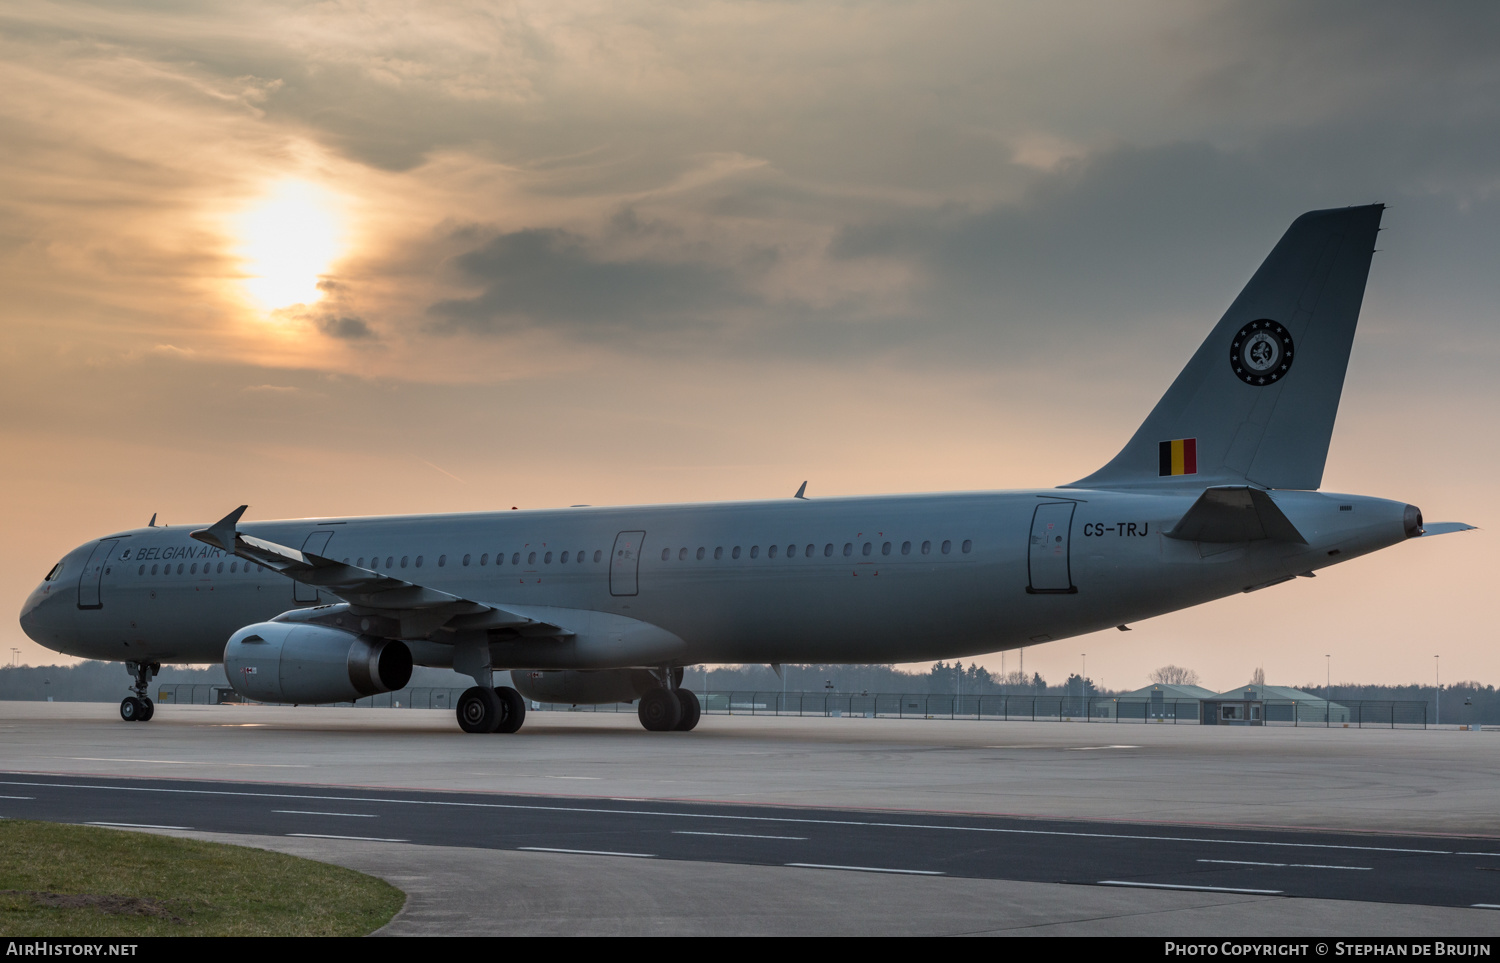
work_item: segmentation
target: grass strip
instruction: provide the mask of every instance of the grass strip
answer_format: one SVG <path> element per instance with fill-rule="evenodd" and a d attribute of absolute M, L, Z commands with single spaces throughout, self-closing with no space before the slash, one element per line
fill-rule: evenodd
<path fill-rule="evenodd" d="M 0 936 L 128 937 L 132 936 L 361 936 L 387 923 L 404 904 L 404 894 L 383 881 L 352 870 L 265 850 L 97 827 L 3 819 L 0 823 Z"/>

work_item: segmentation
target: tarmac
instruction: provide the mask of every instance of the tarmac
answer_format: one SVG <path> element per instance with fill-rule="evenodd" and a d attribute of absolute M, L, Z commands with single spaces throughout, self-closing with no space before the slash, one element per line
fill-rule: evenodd
<path fill-rule="evenodd" d="M 714 801 L 741 804 L 1102 820 L 1128 825 L 1298 828 L 1500 841 L 1500 734 L 1442 729 L 1203 727 L 1191 725 L 706 716 L 693 733 L 646 733 L 631 714 L 534 712 L 517 735 L 465 735 L 446 710 L 161 705 L 152 723 L 123 723 L 112 704 L 0 702 L 0 768 L 8 772 L 239 781 L 258 784 L 517 793 L 583 798 Z M 408 893 L 407 905 L 383 935 L 629 934 L 904 935 L 1042 934 L 1188 936 L 1495 936 L 1500 912 L 1488 909 L 942 877 L 920 877 L 732 863 L 634 860 L 603 856 L 244 834 L 190 834 L 295 853 L 379 875 Z"/>

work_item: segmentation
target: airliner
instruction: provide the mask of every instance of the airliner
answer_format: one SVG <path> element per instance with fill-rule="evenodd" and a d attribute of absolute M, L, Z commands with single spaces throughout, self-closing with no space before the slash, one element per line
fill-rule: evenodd
<path fill-rule="evenodd" d="M 1124 448 L 1088 477 L 1055 488 L 834 498 L 795 496 L 765 501 L 251 522 L 242 505 L 212 525 L 136 528 L 89 541 L 63 556 L 26 600 L 19 621 L 32 640 L 69 656 L 123 662 L 134 684 L 119 710 L 125 721 L 147 721 L 155 712 L 146 688 L 163 663 L 222 663 L 232 687 L 251 701 L 288 704 L 338 703 L 405 687 L 415 665 L 450 668 L 475 680 L 456 703 L 457 724 L 466 732 L 516 732 L 531 700 L 576 704 L 637 702 L 640 723 L 650 731 L 692 730 L 702 704 L 682 683 L 684 665 L 704 663 L 901 663 L 991 653 L 1114 628 L 1242 592 L 1259 591 L 1413 538 L 1471 529 L 1464 523 L 1425 524 L 1418 508 L 1400 501 L 1319 491 L 1383 207 L 1379 204 L 1310 212 L 1295 220 Z M 509 685 L 496 686 L 496 671 L 510 670 Z"/>

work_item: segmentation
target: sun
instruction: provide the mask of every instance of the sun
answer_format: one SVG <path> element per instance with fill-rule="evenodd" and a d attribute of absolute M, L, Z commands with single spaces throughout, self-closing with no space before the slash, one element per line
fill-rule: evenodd
<path fill-rule="evenodd" d="M 242 281 L 249 294 L 266 310 L 316 302 L 322 296 L 317 283 L 344 248 L 344 227 L 337 198 L 328 190 L 307 181 L 287 180 L 274 185 L 239 216 L 234 228 L 240 242 L 236 250 L 246 269 Z"/>

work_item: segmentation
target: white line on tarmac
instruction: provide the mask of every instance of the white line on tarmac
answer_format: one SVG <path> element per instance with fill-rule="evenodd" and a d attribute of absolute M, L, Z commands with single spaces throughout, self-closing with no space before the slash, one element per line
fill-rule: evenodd
<path fill-rule="evenodd" d="M 938 871 L 928 871 L 909 869 L 860 866 L 804 863 L 786 863 L 788 867 L 825 869 L 895 874 L 937 876 L 946 874 Z"/>
<path fill-rule="evenodd" d="M 545 852 L 567 854 L 599 855 L 606 856 L 648 858 L 655 858 L 655 854 L 647 854 L 623 852 L 586 850 L 543 847 L 519 847 L 520 851 Z"/>
<path fill-rule="evenodd" d="M 288 837 L 331 839 L 390 842 L 407 842 L 410 840 L 402 839 L 326 834 L 300 833 L 287 833 Z"/>
<path fill-rule="evenodd" d="M 1477 904 L 1471 904 L 1471 908 L 1500 909 L 1500 904 L 1490 904 L 1481 903 Z"/>
<path fill-rule="evenodd" d="M 1197 859 L 1197 863 L 1257 866 L 1292 868 L 1306 868 L 1348 870 L 1372 870 L 1372 867 L 1366 867 L 1320 864 L 1302 864 L 1229 860 Z"/>
<path fill-rule="evenodd" d="M 311 811 L 291 810 L 273 810 L 272 813 L 313 815 L 324 816 L 368 818 L 379 818 L 374 814 L 365 814 L 330 812 Z"/>
<path fill-rule="evenodd" d="M 15 796 L 5 795 L 0 797 L 0 799 L 17 800 L 32 800 L 36 797 L 28 796 Z"/>
<path fill-rule="evenodd" d="M 1271 895 L 1276 895 L 1284 892 L 1279 890 L 1220 887 L 1197 885 L 1190 885 L 1138 882 L 1107 880 L 1099 881 L 1100 885 L 1199 891 Z"/>
<path fill-rule="evenodd" d="M 189 830 L 193 827 L 165 825 L 143 824 L 121 822 L 91 821 L 86 825 L 92 825 L 106 827 L 142 828 L 175 830 Z"/>
<path fill-rule="evenodd" d="M 1180 842 L 1228 845 L 1436 855 L 1452 855 L 1454 851 L 1381 846 L 1215 838 L 1012 828 L 824 818 L 637 810 L 472 801 L 258 792 L 143 786 L 49 783 L 15 780 L 0 780 L 0 785 L 97 790 L 117 793 L 125 791 L 172 794 L 409 805 L 423 805 L 444 807 L 590 814 L 652 816 L 686 819 L 904 829 L 1097 839 L 1116 839 L 1152 842 Z"/>
<path fill-rule="evenodd" d="M 701 831 L 688 831 L 676 830 L 672 834 L 721 837 L 783 840 L 806 841 L 808 837 L 800 837 L 767 835 L 713 832 Z"/>
<path fill-rule="evenodd" d="M 151 759 L 138 759 L 115 757 L 64 757 L 74 761 L 90 761 L 140 763 L 168 765 L 191 765 L 272 768 L 311 768 L 306 764 L 267 764 L 245 763 L 229 763 L 214 761 L 195 761 Z"/>

